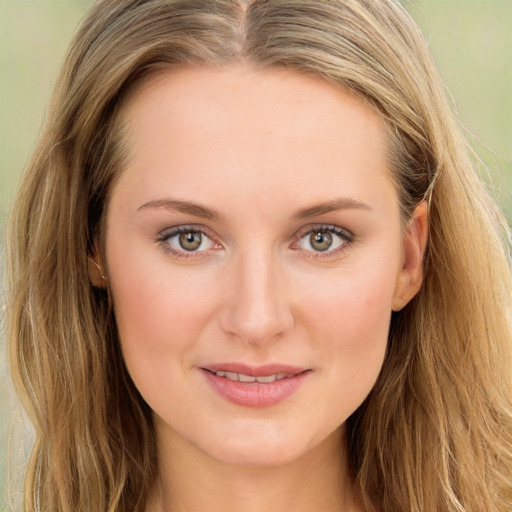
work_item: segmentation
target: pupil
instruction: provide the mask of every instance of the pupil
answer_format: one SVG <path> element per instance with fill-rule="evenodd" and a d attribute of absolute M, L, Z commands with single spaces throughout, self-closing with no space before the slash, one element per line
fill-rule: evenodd
<path fill-rule="evenodd" d="M 319 231 L 311 234 L 310 239 L 311 246 L 318 251 L 325 251 L 331 247 L 333 241 L 332 236 L 329 232 L 325 231 Z"/>
<path fill-rule="evenodd" d="M 197 232 L 188 232 L 180 234 L 179 239 L 180 246 L 185 250 L 189 251 L 193 251 L 199 248 L 201 244 L 202 240 L 201 233 Z"/>

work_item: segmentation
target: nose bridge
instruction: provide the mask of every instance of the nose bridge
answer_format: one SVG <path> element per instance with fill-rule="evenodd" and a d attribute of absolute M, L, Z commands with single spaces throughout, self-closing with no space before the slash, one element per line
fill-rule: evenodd
<path fill-rule="evenodd" d="M 223 329 L 230 334 L 250 343 L 263 343 L 287 331 L 293 322 L 293 317 L 287 299 L 286 278 L 283 274 L 279 257 L 269 248 L 252 249 L 241 252 L 233 263 L 232 272 L 231 287 L 223 318 Z"/>

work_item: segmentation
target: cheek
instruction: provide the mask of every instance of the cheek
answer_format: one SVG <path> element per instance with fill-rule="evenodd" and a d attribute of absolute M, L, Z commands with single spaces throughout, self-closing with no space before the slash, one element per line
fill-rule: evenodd
<path fill-rule="evenodd" d="M 386 264 L 362 271 L 355 268 L 341 272 L 328 281 L 322 288 L 308 294 L 304 302 L 310 305 L 303 312 L 304 323 L 310 331 L 307 336 L 315 341 L 317 352 L 321 354 L 321 359 L 328 362 L 324 369 L 330 386 L 326 391 L 330 396 L 330 403 L 337 403 L 343 410 L 339 413 L 345 418 L 357 408 L 371 390 L 380 372 L 386 351 L 391 315 L 391 309 L 394 286 L 394 272 Z"/>
<path fill-rule="evenodd" d="M 369 269 L 361 270 L 353 268 L 345 269 L 324 281 L 323 286 L 315 287 L 304 284 L 302 290 L 311 290 L 302 301 L 309 306 L 305 312 L 311 321 L 331 339 L 338 339 L 340 344 L 347 344 L 349 349 L 353 348 L 362 349 L 366 346 L 387 337 L 392 305 L 392 300 L 395 283 L 394 271 L 383 265 L 379 269 L 376 265 Z"/>
<path fill-rule="evenodd" d="M 116 261 L 116 268 L 109 269 L 114 309 L 119 336 L 125 361 L 134 381 L 142 387 L 154 381 L 155 385 L 161 385 L 163 375 L 167 380 L 173 375 L 179 375 L 187 365 L 195 346 L 194 342 L 199 338 L 201 329 L 211 316 L 211 299 L 207 294 L 208 287 L 203 287 L 204 279 L 190 279 L 190 274 L 186 272 L 171 272 L 168 265 L 155 264 L 151 257 L 145 258 L 142 250 L 136 258 L 121 258 L 113 243 L 109 261 Z"/>

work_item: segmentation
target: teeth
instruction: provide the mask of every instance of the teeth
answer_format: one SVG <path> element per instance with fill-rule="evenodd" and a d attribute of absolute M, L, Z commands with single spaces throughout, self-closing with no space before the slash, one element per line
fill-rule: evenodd
<path fill-rule="evenodd" d="M 256 378 L 259 383 L 270 383 L 275 381 L 276 379 L 276 375 L 271 375 L 267 376 L 260 376 Z"/>
<path fill-rule="evenodd" d="M 238 380 L 241 382 L 254 382 L 258 379 L 254 376 L 250 376 L 242 374 L 238 374 Z"/>
<path fill-rule="evenodd" d="M 277 380 L 282 380 L 286 378 L 294 377 L 294 374 L 279 373 L 277 374 L 265 376 L 254 376 L 242 374 L 231 372 L 219 371 L 215 371 L 215 375 L 219 377 L 224 377 L 231 380 L 246 383 L 258 382 L 259 383 L 271 383 Z"/>

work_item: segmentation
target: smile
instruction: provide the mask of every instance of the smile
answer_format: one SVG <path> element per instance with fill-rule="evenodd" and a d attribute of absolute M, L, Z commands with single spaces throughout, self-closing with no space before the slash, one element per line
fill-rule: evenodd
<path fill-rule="evenodd" d="M 285 401 L 299 390 L 311 374 L 311 370 L 283 365 L 270 365 L 262 367 L 251 367 L 244 365 L 227 363 L 206 368 L 200 368 L 211 390 L 223 399 L 239 406 L 257 408 L 261 408 L 273 406 Z"/>
<path fill-rule="evenodd" d="M 277 380 L 282 380 L 286 378 L 290 378 L 295 377 L 296 374 L 290 373 L 279 373 L 271 375 L 265 376 L 259 376 L 249 375 L 241 373 L 230 372 L 224 371 L 211 372 L 218 377 L 223 377 L 233 381 L 236 381 L 246 383 L 251 383 L 256 382 L 264 384 L 271 383 Z"/>

